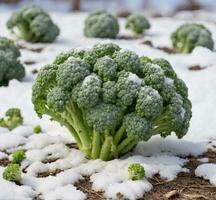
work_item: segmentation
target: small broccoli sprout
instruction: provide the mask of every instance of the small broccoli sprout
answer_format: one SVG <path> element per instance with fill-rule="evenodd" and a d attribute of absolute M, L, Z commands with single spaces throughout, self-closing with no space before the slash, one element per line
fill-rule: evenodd
<path fill-rule="evenodd" d="M 20 63 L 19 59 L 20 55 L 21 55 L 19 50 L 12 40 L 4 37 L 0 37 L 0 86 L 7 86 L 12 79 L 16 79 L 20 81 L 22 80 L 25 75 L 25 70 L 24 66 Z"/>
<path fill-rule="evenodd" d="M 20 182 L 21 180 L 21 166 L 20 168 L 19 164 L 8 164 L 8 165 L 5 169 L 3 173 L 3 178 L 8 181 L 16 182 Z"/>
<path fill-rule="evenodd" d="M 0 118 L 0 127 L 9 128 L 7 129 L 11 130 L 23 124 L 23 117 L 22 117 L 20 109 L 16 108 L 11 108 L 7 110 L 5 114 L 5 118 Z"/>
<path fill-rule="evenodd" d="M 168 61 L 160 58 L 156 59 L 152 59 L 145 56 L 138 56 L 135 52 L 123 49 L 113 43 L 97 44 L 85 51 L 81 51 L 74 49 L 67 53 L 61 53 L 53 63 L 45 66 L 41 69 L 33 86 L 32 97 L 34 108 L 40 118 L 44 115 L 50 116 L 52 120 L 59 122 L 62 126 L 66 127 L 75 139 L 80 150 L 90 159 L 100 159 L 105 161 L 120 157 L 133 150 L 136 145 L 141 141 L 146 141 L 156 134 L 165 137 L 172 133 L 176 134 L 178 138 L 182 138 L 186 134 L 189 127 L 191 116 L 191 104 L 188 98 L 187 87 L 185 83 L 179 78 Z"/>
<path fill-rule="evenodd" d="M 140 180 L 144 178 L 145 174 L 145 171 L 143 166 L 139 163 L 133 163 L 129 165 L 128 168 L 128 178 L 134 181 L 136 180 Z"/>
<path fill-rule="evenodd" d="M 145 32 L 146 30 L 150 28 L 150 24 L 149 22 L 143 15 L 139 14 L 133 14 L 131 15 L 127 18 L 127 19 L 126 23 L 125 28 L 130 30 L 136 34 L 141 34 Z"/>
<path fill-rule="evenodd" d="M 87 37 L 91 37 L 108 38 L 116 38 L 117 35 L 119 31 L 119 26 L 117 18 L 111 14 L 106 11 L 94 11 L 88 15 L 85 21 L 84 31 L 84 35 Z"/>
<path fill-rule="evenodd" d="M 22 164 L 21 163 L 25 158 L 25 151 L 23 150 L 19 150 L 15 151 L 12 155 L 12 163 L 18 164 Z"/>
<path fill-rule="evenodd" d="M 178 27 L 176 31 L 172 33 L 171 37 L 173 46 L 178 53 L 188 53 L 192 52 L 194 48 L 198 46 L 202 46 L 207 48 L 211 50 L 213 50 L 214 46 L 214 41 L 213 41 L 211 32 L 203 25 L 201 24 L 184 24 L 179 27 Z"/>
<path fill-rule="evenodd" d="M 27 41 L 34 42 L 53 42 L 59 34 L 60 31 L 57 25 L 53 23 L 53 22 L 49 14 L 42 9 L 41 7 L 34 5 L 32 6 L 27 6 L 13 13 L 7 22 L 7 26 L 9 30 L 10 30 L 18 36 L 23 39 Z"/>
<path fill-rule="evenodd" d="M 36 134 L 38 134 L 42 132 L 42 129 L 40 125 L 37 125 L 33 128 L 33 132 Z"/>

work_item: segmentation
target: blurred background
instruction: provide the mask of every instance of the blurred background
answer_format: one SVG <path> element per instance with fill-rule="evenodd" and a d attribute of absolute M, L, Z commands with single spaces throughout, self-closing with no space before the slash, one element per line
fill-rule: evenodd
<path fill-rule="evenodd" d="M 136 11 L 145 12 L 145 15 L 155 17 L 166 16 L 170 16 L 174 15 L 177 11 L 186 11 L 209 10 L 216 10 L 216 0 L 0 0 L 0 12 L 16 9 L 25 5 L 31 4 L 35 4 L 39 5 L 48 11 L 66 12 L 81 11 L 89 11 L 97 9 L 105 9 L 117 12 L 119 16 L 126 16 L 130 12 Z"/>

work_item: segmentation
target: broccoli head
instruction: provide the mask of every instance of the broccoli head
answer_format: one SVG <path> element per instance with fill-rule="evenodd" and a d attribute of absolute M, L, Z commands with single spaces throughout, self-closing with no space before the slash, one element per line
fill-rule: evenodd
<path fill-rule="evenodd" d="M 211 32 L 203 25 L 201 24 L 184 24 L 179 27 L 178 27 L 176 31 L 172 33 L 171 37 L 173 46 L 176 50 L 177 52 L 182 53 L 188 53 L 192 52 L 194 48 L 198 46 L 202 46 L 207 48 L 211 50 L 213 50 L 214 46 L 214 41 L 213 41 Z"/>
<path fill-rule="evenodd" d="M 20 109 L 16 108 L 11 108 L 7 110 L 5 114 L 5 118 L 0 118 L 0 127 L 4 127 L 9 129 L 10 130 L 11 130 L 23 124 L 23 117 L 22 117 Z"/>
<path fill-rule="evenodd" d="M 0 81 L 0 86 L 6 86 L 8 85 L 10 80 L 15 79 L 21 81 L 25 75 L 25 70 L 23 66 L 18 59 L 19 59 L 20 55 L 21 55 L 19 50 L 15 45 L 13 41 L 13 40 L 4 37 L 0 37 Z"/>
<path fill-rule="evenodd" d="M 5 169 L 3 173 L 3 178 L 8 181 L 17 182 L 19 183 L 21 180 L 21 166 L 20 168 L 19 164 L 8 164 L 8 165 Z"/>
<path fill-rule="evenodd" d="M 39 116 L 48 115 L 54 120 L 66 127 L 75 139 L 81 151 L 85 153 L 89 159 L 97 159 L 108 160 L 116 158 L 127 153 L 133 149 L 139 141 L 148 141 L 153 135 L 158 134 L 165 137 L 175 132 L 178 138 L 182 138 L 187 132 L 190 123 L 191 113 L 191 104 L 188 95 L 187 87 L 183 81 L 177 77 L 170 63 L 163 59 L 151 59 L 144 56 L 140 57 L 134 52 L 127 50 L 123 50 L 118 46 L 111 43 L 105 44 L 98 44 L 80 54 L 78 50 L 71 50 L 70 53 L 61 53 L 53 63 L 45 66 L 41 69 L 33 86 L 32 96 L 32 100 L 35 110 Z"/>
<path fill-rule="evenodd" d="M 33 132 L 36 134 L 40 134 L 42 131 L 42 129 L 40 125 L 36 125 L 35 127 L 34 125 Z"/>
<path fill-rule="evenodd" d="M 139 14 L 133 14 L 131 15 L 127 18 L 125 28 L 130 30 L 136 34 L 141 34 L 145 32 L 146 30 L 150 28 L 150 24 L 149 22 L 143 15 Z"/>
<path fill-rule="evenodd" d="M 19 150 L 15 151 L 12 155 L 12 163 L 21 164 L 21 163 L 25 158 L 25 151 L 23 150 Z"/>
<path fill-rule="evenodd" d="M 54 24 L 51 18 L 48 13 L 45 12 L 41 7 L 33 5 L 34 6 L 28 6 L 24 7 L 20 10 L 14 12 L 9 19 L 7 23 L 7 27 L 19 37 L 27 41 L 34 42 L 53 42 L 59 34 L 60 31 L 57 25 Z"/>
<path fill-rule="evenodd" d="M 84 30 L 84 35 L 87 37 L 109 38 L 116 38 L 117 35 L 119 31 L 119 26 L 117 18 L 115 17 L 111 14 L 106 11 L 94 11 L 88 15 L 85 21 Z"/>
<path fill-rule="evenodd" d="M 141 164 L 137 163 L 133 163 L 129 165 L 128 168 L 128 178 L 134 181 L 136 180 L 140 180 L 144 178 L 145 174 L 145 172 L 144 168 Z"/>

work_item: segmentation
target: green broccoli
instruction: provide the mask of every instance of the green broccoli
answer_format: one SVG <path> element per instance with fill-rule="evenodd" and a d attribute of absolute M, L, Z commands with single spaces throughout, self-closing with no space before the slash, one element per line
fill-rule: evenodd
<path fill-rule="evenodd" d="M 8 181 L 16 182 L 20 182 L 21 180 L 21 168 L 19 164 L 8 164 L 8 165 L 5 169 L 3 173 L 3 178 Z"/>
<path fill-rule="evenodd" d="M 12 163 L 15 163 L 20 165 L 21 163 L 25 158 L 25 151 L 21 150 L 19 150 L 15 151 L 12 155 Z"/>
<path fill-rule="evenodd" d="M 143 166 L 141 164 L 137 163 L 133 163 L 129 165 L 128 168 L 128 178 L 134 181 L 137 180 L 141 180 L 143 179 L 145 175 L 145 171 Z"/>
<path fill-rule="evenodd" d="M 13 40 L 4 37 L 0 37 L 0 81 L 0 86 L 6 86 L 8 85 L 10 80 L 15 79 L 21 81 L 25 75 L 25 70 L 23 66 L 18 59 L 19 59 L 20 55 L 21 55 L 19 50 L 15 45 L 13 41 Z"/>
<path fill-rule="evenodd" d="M 139 141 L 148 141 L 153 135 L 158 134 L 164 137 L 169 135 L 174 131 L 179 138 L 184 136 L 188 129 L 191 116 L 191 104 L 188 98 L 188 92 L 185 83 L 180 79 L 177 76 L 169 62 L 163 59 L 152 59 L 145 57 L 140 57 L 132 51 L 124 50 L 112 43 L 98 44 L 87 50 L 81 54 L 67 53 L 61 53 L 53 63 L 45 66 L 41 69 L 33 86 L 32 96 L 32 100 L 35 110 L 40 118 L 44 115 L 50 116 L 52 120 L 59 122 L 61 125 L 66 127 L 75 139 L 80 150 L 85 153 L 88 158 L 93 159 L 111 160 L 127 153 L 133 149 Z M 77 52 L 75 49 L 69 52 Z"/>
<path fill-rule="evenodd" d="M 136 34 L 143 34 L 146 30 L 150 28 L 150 26 L 151 26 L 149 22 L 143 15 L 139 14 L 133 14 L 128 17 L 127 18 L 125 28 L 130 30 Z"/>
<path fill-rule="evenodd" d="M 194 48 L 198 46 L 202 46 L 207 48 L 211 50 L 213 50 L 214 46 L 214 41 L 213 41 L 211 32 L 203 25 L 201 24 L 184 24 L 179 27 L 178 27 L 176 31 L 172 33 L 171 37 L 173 46 L 178 53 L 188 53 L 192 52 Z"/>
<path fill-rule="evenodd" d="M 11 130 L 23 124 L 23 117 L 22 117 L 20 109 L 16 108 L 11 108 L 7 110 L 5 114 L 5 118 L 0 118 L 0 127 L 4 127 L 9 129 L 10 130 Z"/>
<path fill-rule="evenodd" d="M 33 132 L 36 134 L 38 134 L 42 132 L 42 129 L 40 125 L 37 125 L 33 128 Z"/>
<path fill-rule="evenodd" d="M 85 21 L 84 30 L 84 34 L 86 37 L 90 37 L 109 38 L 116 38 L 117 35 L 119 31 L 119 26 L 117 18 L 115 17 L 111 14 L 106 11 L 93 11 L 95 12 L 91 12 L 87 17 Z"/>
<path fill-rule="evenodd" d="M 54 24 L 50 17 L 48 13 L 45 12 L 41 7 L 34 5 L 32 6 L 28 6 L 24 7 L 20 10 L 14 12 L 11 16 L 7 22 L 7 27 L 18 36 L 23 39 L 27 41 L 34 42 L 53 42 L 59 34 L 60 31 L 57 25 Z"/>

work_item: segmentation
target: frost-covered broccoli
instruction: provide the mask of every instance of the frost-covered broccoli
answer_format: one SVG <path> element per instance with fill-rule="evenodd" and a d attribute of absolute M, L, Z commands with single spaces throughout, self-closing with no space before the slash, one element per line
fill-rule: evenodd
<path fill-rule="evenodd" d="M 27 41 L 34 42 L 53 42 L 59 34 L 60 31 L 57 25 L 53 23 L 53 22 L 51 18 L 48 13 L 44 11 L 41 7 L 34 5 L 32 6 L 26 6 L 19 10 L 14 12 L 9 19 L 7 23 L 7 27 L 19 37 Z"/>
<path fill-rule="evenodd" d="M 16 108 L 11 108 L 7 110 L 5 114 L 5 118 L 0 118 L 0 127 L 4 127 L 9 129 L 10 130 L 11 130 L 23 124 L 23 117 L 22 117 L 20 109 Z"/>
<path fill-rule="evenodd" d="M 150 24 L 149 22 L 143 15 L 139 14 L 132 14 L 128 17 L 127 18 L 125 28 L 130 30 L 136 34 L 140 34 L 144 33 L 147 29 L 149 29 L 151 25 Z"/>
<path fill-rule="evenodd" d="M 134 181 L 136 180 L 140 180 L 144 178 L 145 174 L 145 172 L 144 168 L 141 164 L 137 163 L 133 163 L 129 165 L 128 168 L 128 178 Z"/>
<path fill-rule="evenodd" d="M 85 21 L 84 30 L 84 35 L 87 37 L 110 38 L 116 38 L 117 35 L 119 31 L 119 26 L 117 18 L 110 13 L 109 13 L 106 11 L 93 11 L 95 12 L 91 12 L 87 17 Z"/>
<path fill-rule="evenodd" d="M 25 151 L 23 150 L 19 150 L 15 151 L 12 155 L 12 163 L 21 164 L 21 163 L 25 158 Z"/>
<path fill-rule="evenodd" d="M 21 180 L 21 166 L 20 168 L 19 164 L 15 164 L 11 163 L 13 164 L 8 164 L 8 165 L 5 169 L 3 173 L 3 178 L 8 181 L 16 182 L 20 182 Z"/>
<path fill-rule="evenodd" d="M 191 115 L 191 104 L 188 98 L 187 88 L 184 82 L 178 78 L 169 62 L 163 59 L 152 59 L 145 57 L 140 57 L 135 53 L 131 51 L 122 49 L 113 43 L 98 44 L 87 50 L 73 50 L 69 52 L 62 53 L 55 59 L 53 63 L 45 66 L 41 69 L 33 86 L 32 99 L 35 110 L 39 116 L 48 115 L 54 120 L 66 127 L 76 140 L 79 147 L 90 159 L 96 159 L 109 160 L 125 154 L 133 149 L 139 141 L 147 141 L 152 135 L 159 134 L 164 137 L 168 136 L 174 131 L 179 139 L 185 135 L 189 126 Z"/>
<path fill-rule="evenodd" d="M 178 27 L 176 31 L 172 33 L 171 37 L 173 46 L 176 50 L 177 52 L 182 53 L 188 53 L 192 52 L 193 49 L 198 46 L 202 46 L 207 48 L 211 50 L 213 50 L 214 46 L 214 41 L 213 41 L 211 32 L 203 25 L 201 24 L 184 24 L 179 27 Z"/>
<path fill-rule="evenodd" d="M 33 132 L 36 134 L 38 134 L 42 132 L 42 129 L 40 125 L 37 125 L 33 128 Z"/>
<path fill-rule="evenodd" d="M 19 50 L 15 45 L 13 41 L 13 40 L 4 37 L 0 37 L 0 86 L 7 86 L 10 80 L 15 79 L 21 81 L 22 79 L 25 75 L 25 70 L 23 66 L 20 62 L 19 59 L 20 55 L 21 55 Z"/>

